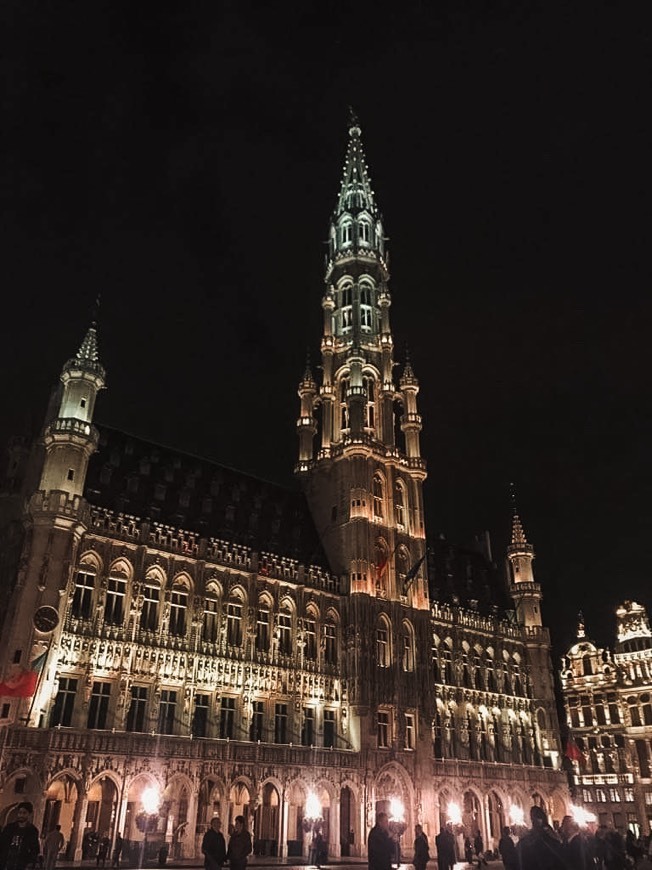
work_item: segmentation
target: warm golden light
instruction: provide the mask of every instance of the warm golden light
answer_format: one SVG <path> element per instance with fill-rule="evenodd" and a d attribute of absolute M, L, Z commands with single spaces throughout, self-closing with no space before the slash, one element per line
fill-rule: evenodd
<path fill-rule="evenodd" d="M 509 815 L 511 824 L 515 826 L 524 826 L 525 822 L 525 817 L 523 809 L 516 804 L 512 804 L 510 808 Z"/>
<path fill-rule="evenodd" d="M 571 805 L 569 809 L 569 812 L 575 822 L 582 827 L 586 827 L 588 825 L 597 821 L 596 815 L 586 810 L 582 807 Z"/>
<path fill-rule="evenodd" d="M 456 803 L 452 802 L 448 804 L 448 821 L 455 825 L 462 825 L 462 814 L 460 806 Z"/>
<path fill-rule="evenodd" d="M 390 801 L 390 809 L 389 816 L 391 821 L 403 823 L 405 820 L 404 818 L 405 810 L 403 802 L 397 798 L 392 798 Z"/>
<path fill-rule="evenodd" d="M 158 790 L 154 787 L 149 787 L 143 790 L 141 799 L 145 813 L 150 814 L 154 814 L 158 812 L 160 804 L 160 798 Z"/>
<path fill-rule="evenodd" d="M 321 818 L 321 805 L 319 799 L 315 793 L 311 791 L 307 796 L 306 805 L 306 818 L 311 819 L 317 819 Z"/>

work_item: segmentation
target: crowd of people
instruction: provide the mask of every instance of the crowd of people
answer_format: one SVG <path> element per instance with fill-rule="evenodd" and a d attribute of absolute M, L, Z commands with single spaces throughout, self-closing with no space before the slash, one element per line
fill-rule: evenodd
<path fill-rule="evenodd" d="M 514 838 L 509 827 L 504 827 L 498 845 L 498 852 L 506 870 L 631 870 L 652 870 L 652 835 L 643 839 L 638 839 L 630 829 L 624 839 L 618 831 L 603 826 L 595 829 L 581 829 L 572 816 L 565 816 L 558 831 L 549 824 L 545 811 L 537 805 L 530 809 L 531 828 L 518 839 Z M 464 862 L 471 867 L 489 866 L 481 833 L 462 837 L 463 851 L 459 848 L 452 824 L 447 824 L 435 838 L 437 870 L 452 870 L 458 862 Z M 380 811 L 368 838 L 368 870 L 390 870 L 398 864 L 397 841 L 391 836 L 388 814 Z M 416 825 L 413 863 L 415 870 L 425 870 L 430 858 L 429 843 L 421 825 Z"/>

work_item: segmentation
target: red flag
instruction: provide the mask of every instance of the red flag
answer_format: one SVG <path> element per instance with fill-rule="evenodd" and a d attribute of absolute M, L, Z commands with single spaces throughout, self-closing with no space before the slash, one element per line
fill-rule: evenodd
<path fill-rule="evenodd" d="M 566 747 L 564 755 L 571 761 L 576 761 L 583 767 L 586 763 L 586 758 L 572 736 L 569 736 L 566 743 Z"/>
<path fill-rule="evenodd" d="M 33 660 L 29 669 L 22 669 L 13 674 L 0 684 L 0 697 L 17 697 L 24 698 L 33 697 L 37 687 L 39 678 L 45 664 L 47 656 L 47 651 Z"/>

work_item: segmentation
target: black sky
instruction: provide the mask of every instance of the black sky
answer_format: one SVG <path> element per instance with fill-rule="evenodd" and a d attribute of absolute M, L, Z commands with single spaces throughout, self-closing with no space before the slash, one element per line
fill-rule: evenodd
<path fill-rule="evenodd" d="M 2 264 L 5 312 L 0 323 L 0 360 L 4 373 L 1 438 L 41 419 L 51 382 L 82 338 L 96 293 L 102 293 L 99 339 L 110 383 L 97 408 L 103 422 L 278 480 L 289 479 L 296 454 L 297 383 L 308 348 L 319 351 L 325 229 L 338 187 L 346 139 L 347 105 L 354 104 L 360 117 L 370 170 L 390 238 L 394 333 L 400 359 L 407 342 L 421 386 L 429 527 L 460 541 L 488 526 L 500 555 L 508 527 L 507 483 L 514 479 L 559 649 L 568 641 L 580 606 L 596 639 L 611 643 L 614 605 L 627 596 L 651 606 L 652 524 L 650 353 L 651 43 L 648 4 L 467 2 L 272 4 L 233 2 L 197 4 L 29 3 L 8 0 L 2 8 Z"/>

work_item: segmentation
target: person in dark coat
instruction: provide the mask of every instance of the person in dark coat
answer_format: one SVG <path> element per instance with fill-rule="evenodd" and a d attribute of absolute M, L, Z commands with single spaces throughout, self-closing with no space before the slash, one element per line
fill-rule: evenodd
<path fill-rule="evenodd" d="M 221 820 L 216 817 L 211 820 L 210 827 L 204 835 L 201 848 L 204 855 L 204 867 L 208 870 L 220 870 L 226 859 L 226 845 L 224 837 L 221 831 Z"/>
<path fill-rule="evenodd" d="M 112 857 L 112 868 L 119 868 L 122 851 L 124 842 L 122 837 L 120 833 L 118 832 L 115 839 Z"/>
<path fill-rule="evenodd" d="M 516 847 L 510 833 L 509 827 L 502 828 L 502 835 L 499 841 L 498 847 L 504 866 L 505 870 L 519 870 L 519 865 Z"/>
<path fill-rule="evenodd" d="M 560 829 L 563 842 L 563 853 L 568 866 L 576 870 L 590 870 L 595 866 L 592 857 L 590 857 L 586 842 L 580 831 L 579 826 L 572 817 L 567 815 L 563 820 Z"/>
<path fill-rule="evenodd" d="M 478 868 L 482 865 L 488 866 L 488 863 L 485 858 L 484 853 L 484 845 L 482 836 L 479 829 L 475 836 L 473 845 L 476 856 L 478 859 Z"/>
<path fill-rule="evenodd" d="M 40 850 L 38 830 L 31 822 L 33 811 L 33 805 L 26 801 L 18 804 L 16 817 L 16 821 L 7 824 L 0 834 L 0 869 L 5 870 L 22 870 L 36 863 Z"/>
<path fill-rule="evenodd" d="M 532 829 L 522 837 L 518 844 L 517 852 L 520 863 L 520 870 L 568 870 L 563 854 L 562 842 L 548 823 L 546 814 L 542 808 L 536 805 L 531 807 L 530 814 Z"/>
<path fill-rule="evenodd" d="M 235 829 L 230 838 L 226 856 L 226 860 L 229 861 L 231 870 L 243 870 L 247 865 L 247 857 L 252 851 L 252 842 L 250 833 L 245 829 L 245 821 L 243 816 L 237 816 L 235 819 Z"/>
<path fill-rule="evenodd" d="M 421 825 L 415 825 L 414 855 L 413 862 L 415 870 L 425 870 L 430 857 L 428 840 Z"/>
<path fill-rule="evenodd" d="M 369 870 L 390 870 L 396 854 L 396 845 L 389 832 L 389 821 L 387 813 L 383 812 L 379 812 L 376 816 L 376 824 L 370 831 L 368 837 L 368 866 Z"/>
<path fill-rule="evenodd" d="M 450 825 L 445 826 L 435 838 L 438 866 L 439 870 L 452 870 L 456 862 L 455 847 L 455 840 Z"/>

